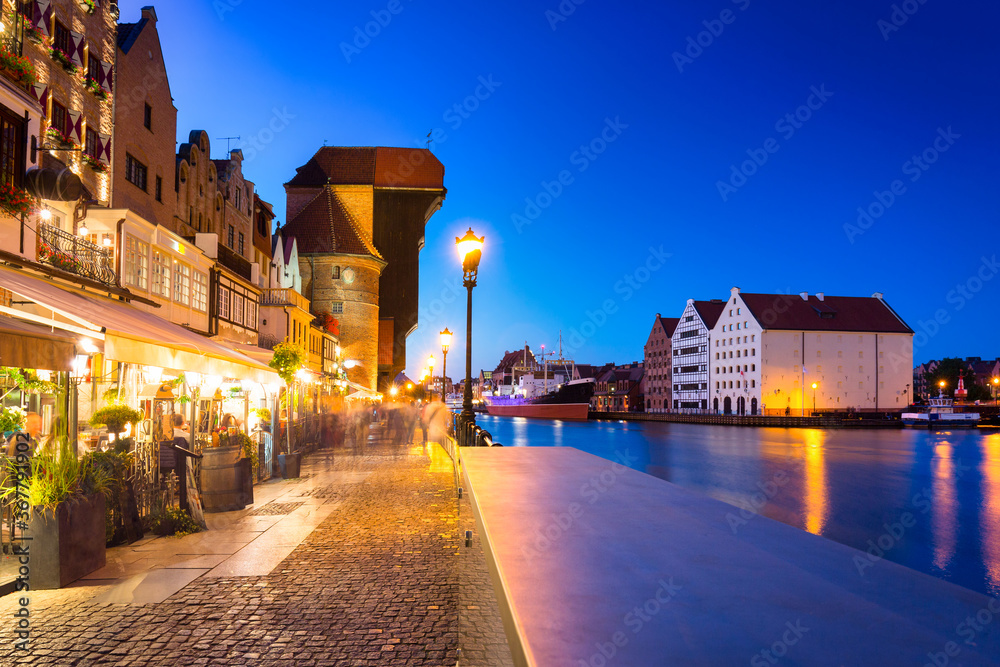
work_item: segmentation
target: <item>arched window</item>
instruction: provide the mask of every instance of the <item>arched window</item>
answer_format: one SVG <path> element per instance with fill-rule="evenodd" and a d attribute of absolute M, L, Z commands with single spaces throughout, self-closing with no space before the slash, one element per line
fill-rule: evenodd
<path fill-rule="evenodd" d="M 752 372 L 755 371 L 755 364 L 751 364 L 751 370 Z"/>

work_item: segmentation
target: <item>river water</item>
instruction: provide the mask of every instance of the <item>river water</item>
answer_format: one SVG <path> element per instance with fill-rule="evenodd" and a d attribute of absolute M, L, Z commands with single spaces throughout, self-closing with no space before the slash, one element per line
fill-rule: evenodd
<path fill-rule="evenodd" d="M 1000 429 L 957 430 L 950 433 L 915 430 L 844 430 L 757 428 L 651 422 L 592 421 L 565 422 L 479 415 L 477 421 L 505 446 L 571 446 L 608 459 L 626 455 L 635 469 L 742 508 L 721 519 L 735 523 L 755 519 L 754 512 L 931 575 L 995 597 L 1000 595 Z"/>

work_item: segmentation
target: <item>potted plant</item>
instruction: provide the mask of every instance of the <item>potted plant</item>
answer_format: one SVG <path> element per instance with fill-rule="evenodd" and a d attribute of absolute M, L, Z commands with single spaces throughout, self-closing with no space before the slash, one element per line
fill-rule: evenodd
<path fill-rule="evenodd" d="M 296 373 L 304 367 L 308 356 L 304 347 L 296 343 L 291 343 L 286 341 L 275 346 L 273 356 L 268 365 L 275 370 L 286 385 L 286 395 L 291 399 L 292 387 L 296 380 Z M 278 464 L 282 478 L 294 478 L 299 476 L 301 457 L 301 453 L 297 451 L 291 452 L 291 418 L 286 420 L 286 429 L 287 437 L 285 454 L 278 454 Z M 292 413 L 293 401 L 289 400 L 286 412 L 289 417 Z"/>
<path fill-rule="evenodd" d="M 96 5 L 94 0 L 80 0 L 80 6 L 87 14 L 92 15 L 96 12 Z"/>
<path fill-rule="evenodd" d="M 11 460 L 12 473 L 23 476 L 27 467 L 26 494 L 27 508 L 15 517 L 18 521 L 26 521 L 28 531 L 32 590 L 61 588 L 106 565 L 105 494 L 109 491 L 107 473 L 95 465 L 91 454 L 78 459 L 64 438 L 57 452 L 36 452 L 23 467 Z M 24 484 L 3 490 L 2 497 L 7 500 L 25 492 Z"/>
<path fill-rule="evenodd" d="M 15 407 L 4 407 L 0 413 L 0 432 L 2 432 L 5 440 L 13 433 L 24 429 L 26 418 L 26 412 L 22 408 L 14 406 Z"/>
<path fill-rule="evenodd" d="M 256 452 L 251 439 L 244 433 L 232 427 L 213 434 L 213 446 L 203 450 L 201 470 L 201 496 L 205 512 L 217 512 L 238 510 L 253 502 L 252 473 Z"/>
<path fill-rule="evenodd" d="M 45 133 L 46 137 L 56 142 L 61 148 L 76 148 L 76 144 L 57 128 L 49 125 Z"/>
<path fill-rule="evenodd" d="M 135 424 L 144 419 L 144 414 L 140 411 L 119 403 L 113 403 L 97 410 L 90 419 L 90 424 L 95 427 L 106 426 L 109 433 L 114 433 L 116 440 L 120 438 L 120 434 L 126 430 L 126 425 Z"/>

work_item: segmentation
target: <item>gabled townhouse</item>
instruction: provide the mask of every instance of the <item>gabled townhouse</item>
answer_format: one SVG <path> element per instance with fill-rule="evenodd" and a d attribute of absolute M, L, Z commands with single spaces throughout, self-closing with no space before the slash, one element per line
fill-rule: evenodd
<path fill-rule="evenodd" d="M 671 337 L 671 375 L 673 384 L 672 397 L 674 411 L 684 413 L 700 413 L 709 411 L 709 336 L 725 306 L 723 300 L 697 301 L 689 298 Z"/>
<path fill-rule="evenodd" d="M 641 412 L 644 408 L 642 390 L 645 371 L 642 362 L 633 362 L 627 365 L 615 366 L 605 369 L 596 379 L 595 390 L 591 400 L 591 410 L 597 412 Z"/>
<path fill-rule="evenodd" d="M 869 297 L 831 296 L 803 293 L 793 295 L 744 293 L 734 287 L 711 333 L 712 411 L 728 414 L 809 415 L 815 410 L 889 411 L 905 408 L 910 401 L 909 387 L 912 381 L 912 331 L 878 292 Z"/>
<path fill-rule="evenodd" d="M 645 371 L 643 392 L 646 402 L 646 412 L 655 413 L 663 413 L 670 412 L 672 408 L 672 336 L 680 318 L 663 318 L 658 312 L 644 348 L 644 365 Z"/>

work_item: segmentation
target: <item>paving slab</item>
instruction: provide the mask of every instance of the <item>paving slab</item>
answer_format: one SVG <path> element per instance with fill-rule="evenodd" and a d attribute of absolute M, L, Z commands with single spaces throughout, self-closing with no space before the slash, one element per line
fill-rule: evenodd
<path fill-rule="evenodd" d="M 1000 601 L 881 559 L 864 568 L 867 554 L 761 516 L 734 525 L 735 507 L 572 448 L 469 448 L 461 450 L 465 481 L 497 589 L 516 664 L 523 665 L 785 665 L 997 665 L 1000 654 Z M 978 631 L 966 623 L 979 615 Z"/>
<path fill-rule="evenodd" d="M 209 570 L 205 569 L 192 569 L 172 568 L 153 570 L 130 577 L 114 585 L 108 590 L 93 599 L 91 603 L 95 605 L 110 604 L 146 604 L 163 602 Z"/>

